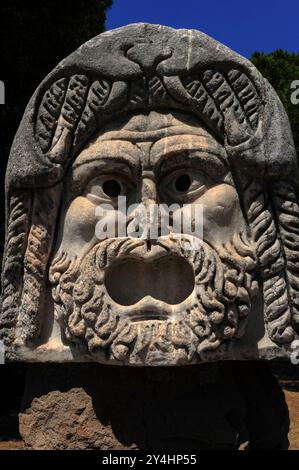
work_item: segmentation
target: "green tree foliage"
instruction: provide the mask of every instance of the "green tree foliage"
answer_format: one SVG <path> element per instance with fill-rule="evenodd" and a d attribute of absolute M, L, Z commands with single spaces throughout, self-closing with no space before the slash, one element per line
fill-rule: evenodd
<path fill-rule="evenodd" d="M 278 94 L 286 110 L 290 120 L 297 152 L 298 157 L 299 155 L 299 104 L 296 105 L 291 103 L 291 95 L 294 90 L 291 89 L 291 83 L 295 80 L 299 80 L 299 53 L 292 53 L 282 50 L 278 50 L 268 54 L 260 52 L 255 52 L 250 59 L 266 79 L 267 78 Z"/>
<path fill-rule="evenodd" d="M 0 184 L 3 189 L 4 174 L 10 147 L 26 105 L 34 91 L 41 81 L 57 64 L 61 60 L 72 52 L 84 42 L 104 31 L 107 8 L 111 6 L 113 0 L 1 0 L 0 5 L 0 80 L 5 82 L 6 104 L 0 106 L 0 165 L 1 175 Z M 4 196 L 2 190 L 1 205 L 1 225 L 3 224 L 4 214 Z"/>

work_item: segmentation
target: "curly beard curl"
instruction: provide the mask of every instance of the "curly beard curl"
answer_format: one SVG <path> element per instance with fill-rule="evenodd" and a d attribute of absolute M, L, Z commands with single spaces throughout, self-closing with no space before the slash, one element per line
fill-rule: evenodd
<path fill-rule="evenodd" d="M 56 318 L 64 329 L 66 338 L 95 359 L 101 362 L 119 362 L 133 365 L 186 364 L 201 360 L 211 360 L 230 347 L 234 338 L 239 338 L 243 335 L 251 305 L 251 300 L 257 289 L 257 283 L 254 278 L 256 262 L 253 248 L 243 233 L 234 236 L 232 241 L 215 249 L 205 242 L 198 243 L 195 251 L 193 236 L 177 239 L 162 236 L 156 243 L 169 254 L 185 258 L 194 269 L 194 292 L 192 304 L 184 305 L 179 316 L 170 319 L 133 321 L 128 315 L 122 315 L 121 307 L 114 304 L 107 292 L 105 284 L 105 271 L 117 260 L 131 256 L 132 251 L 138 246 L 142 247 L 147 242 L 139 239 L 125 238 L 111 239 L 100 242 L 90 250 L 83 260 L 75 259 L 71 260 L 66 253 L 59 253 L 52 262 L 49 273 L 49 279 L 52 284 Z"/>

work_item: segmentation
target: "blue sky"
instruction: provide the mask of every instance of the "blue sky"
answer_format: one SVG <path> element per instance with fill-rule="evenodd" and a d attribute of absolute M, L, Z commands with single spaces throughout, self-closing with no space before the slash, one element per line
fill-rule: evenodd
<path fill-rule="evenodd" d="M 111 29 L 135 22 L 142 22 L 157 23 L 179 28 L 193 28 L 198 29 L 213 37 L 248 58 L 256 50 L 270 52 L 279 48 L 299 52 L 299 0 L 173 0 L 114 0 L 112 8 L 108 11 L 106 28 Z"/>

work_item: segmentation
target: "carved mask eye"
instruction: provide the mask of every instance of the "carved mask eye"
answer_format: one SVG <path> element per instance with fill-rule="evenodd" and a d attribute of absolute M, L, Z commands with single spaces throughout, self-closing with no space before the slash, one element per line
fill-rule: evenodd
<path fill-rule="evenodd" d="M 130 185 L 124 181 L 121 177 L 117 176 L 107 176 L 98 177 L 94 179 L 88 184 L 87 191 L 87 196 L 96 202 L 105 201 L 116 202 L 118 197 L 127 195 Z"/>
<path fill-rule="evenodd" d="M 103 192 L 109 197 L 113 198 L 117 197 L 121 195 L 122 188 L 119 182 L 115 179 L 111 179 L 104 181 L 104 182 L 102 186 Z"/>
<path fill-rule="evenodd" d="M 175 182 L 175 187 L 178 192 L 185 192 L 189 190 L 192 183 L 192 181 L 189 175 L 187 174 L 183 174 L 178 176 Z"/>
<path fill-rule="evenodd" d="M 163 179 L 162 186 L 162 192 L 166 194 L 170 198 L 177 201 L 188 201 L 196 198 L 203 194 L 204 192 L 211 183 L 208 177 L 204 173 L 200 173 L 195 171 L 187 170 L 180 170 L 171 173 L 167 175 L 167 177 Z"/>

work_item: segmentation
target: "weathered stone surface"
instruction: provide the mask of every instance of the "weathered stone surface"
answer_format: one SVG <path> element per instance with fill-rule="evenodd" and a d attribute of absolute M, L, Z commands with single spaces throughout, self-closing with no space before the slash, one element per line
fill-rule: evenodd
<path fill-rule="evenodd" d="M 285 449 L 288 445 L 287 437 L 289 426 L 288 412 L 283 393 L 264 363 L 235 363 L 209 364 L 184 368 L 125 368 L 90 365 L 30 365 L 22 412 L 20 416 L 20 431 L 27 448 L 60 450 L 67 449 L 133 449 L 152 450 L 179 449 Z"/>
<path fill-rule="evenodd" d="M 146 24 L 136 24 L 103 34 L 91 40 L 59 64 L 41 84 L 28 105 L 11 151 L 6 178 L 7 206 L 7 227 L 2 288 L 3 305 L 0 320 L 0 336 L 7 344 L 7 359 L 40 362 L 98 362 L 117 365 L 157 366 L 182 365 L 224 359 L 288 358 L 292 352 L 292 341 L 298 337 L 299 311 L 298 269 L 299 245 L 298 168 L 290 127 L 284 110 L 275 92 L 250 62 L 202 33 Z M 134 229 L 145 234 L 145 238 L 118 230 L 105 239 L 99 230 L 124 216 L 124 228 L 129 228 L 134 214 L 124 214 L 116 204 L 118 196 L 126 197 L 126 205 L 141 204 L 145 212 Z M 186 204 L 203 207 L 203 233 L 181 231 L 181 238 L 175 237 L 175 217 L 187 216 Z M 150 217 L 153 204 L 177 204 L 167 225 L 168 233 L 162 232 L 163 209 L 159 206 L 158 233 L 154 238 L 149 229 L 155 225 Z M 97 215 L 96 207 L 110 204 L 105 214 Z"/>
<path fill-rule="evenodd" d="M 91 397 L 81 388 L 74 388 L 66 392 L 62 392 L 59 390 L 49 392 L 47 395 L 34 398 L 30 408 L 19 416 L 20 429 L 26 443 L 27 448 L 31 448 L 37 450 L 83 450 L 90 449 L 107 450 L 112 449 L 116 450 L 131 449 L 136 449 L 135 445 L 126 445 L 118 442 L 110 425 L 102 423 L 97 417 L 93 409 Z"/>

